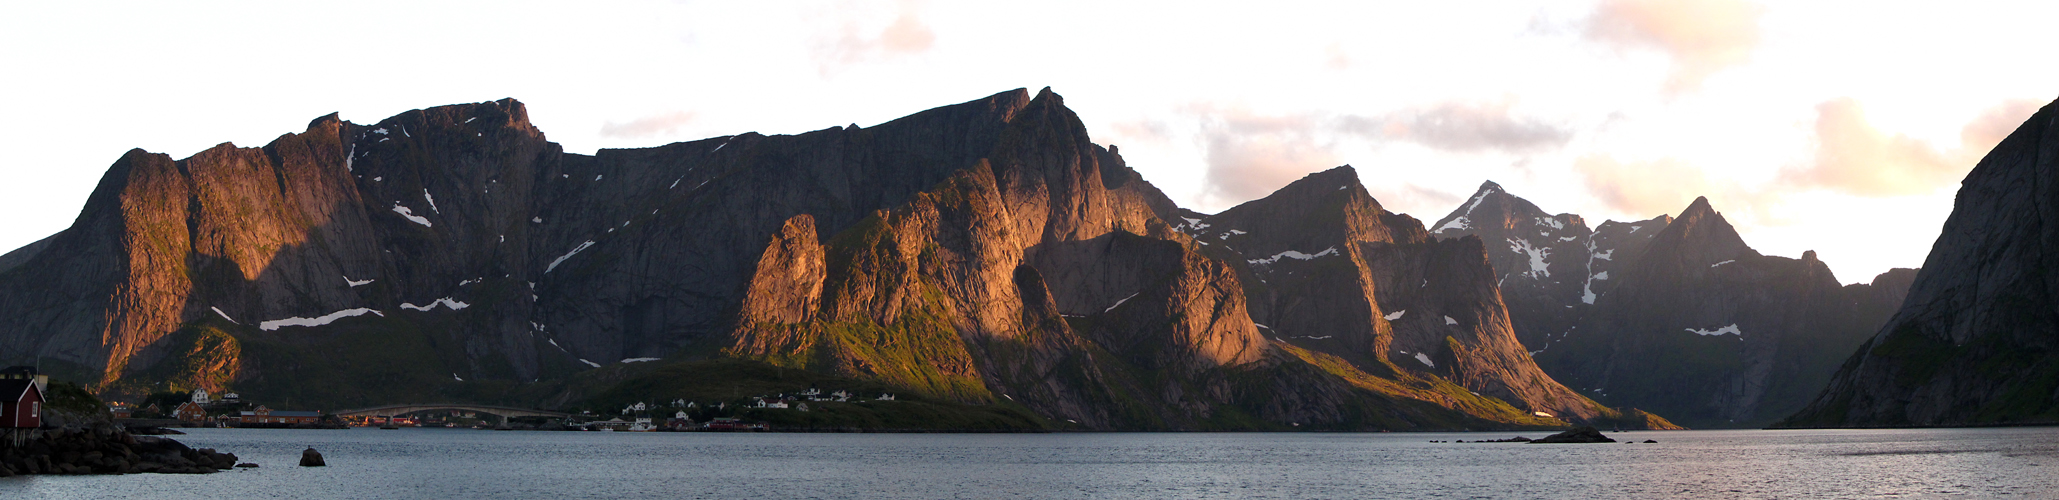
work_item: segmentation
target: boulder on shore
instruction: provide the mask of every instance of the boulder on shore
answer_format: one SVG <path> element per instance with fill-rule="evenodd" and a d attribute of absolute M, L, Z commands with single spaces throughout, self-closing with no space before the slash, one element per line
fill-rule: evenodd
<path fill-rule="evenodd" d="M 1611 443 L 1617 441 L 1604 435 L 1592 426 L 1583 426 L 1529 442 L 1533 444 L 1544 443 Z"/>

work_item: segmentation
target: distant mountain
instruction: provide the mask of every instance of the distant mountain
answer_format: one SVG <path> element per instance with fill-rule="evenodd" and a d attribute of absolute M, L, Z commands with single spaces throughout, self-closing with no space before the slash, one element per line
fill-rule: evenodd
<path fill-rule="evenodd" d="M 1620 278 L 1625 263 L 1635 262 L 1645 247 L 1672 219 L 1664 214 L 1650 220 L 1626 223 L 1607 221 L 1591 231 L 1582 217 L 1575 214 L 1547 214 L 1532 203 L 1509 193 L 1496 183 L 1486 181 L 1466 203 L 1440 220 L 1432 234 L 1444 238 L 1473 235 L 1490 244 L 1489 257 L 1498 273 L 1497 282 L 1509 306 L 1516 337 L 1533 351 L 1547 350 L 1555 338 L 1563 338 L 1585 316 L 1599 296 L 1614 288 L 1611 278 Z"/>
<path fill-rule="evenodd" d="M 1590 233 L 1576 214 L 1549 215 L 1490 182 L 1439 224 L 1439 237 L 1470 235 L 1505 243 L 1505 251 L 1490 251 L 1519 337 L 1545 372 L 1605 403 L 1645 408 L 1692 427 L 1761 427 L 1801 407 L 1828 378 L 1842 356 L 1882 323 L 1907 288 L 1915 271 L 1900 269 L 1878 276 L 1872 284 L 1843 286 L 1810 251 L 1800 259 L 1765 256 L 1750 248 L 1706 199 L 1697 199 L 1675 219 L 1664 216 L 1632 223 L 1608 221 Z"/>
<path fill-rule="evenodd" d="M 1997 146 L 1964 178 L 1952 213 L 1907 296 L 1891 320 L 1845 361 L 1827 388 L 1806 407 L 1779 425 L 1797 427 L 1871 427 L 2059 424 L 2059 314 L 2055 314 L 2055 283 L 2059 283 L 2059 228 L 2046 224 L 2044 216 L 2059 208 L 2059 184 L 2053 181 L 2059 149 L 2059 113 L 2048 103 Z"/>
<path fill-rule="evenodd" d="M 1663 428 L 1672 425 L 1643 411 L 1606 408 L 1551 381 L 1516 343 L 1484 248 L 1478 240 L 1433 241 L 1415 219 L 1383 210 L 1348 168 L 1317 174 L 1274 195 L 1210 217 L 1180 208 L 1124 164 L 1117 149 L 1095 145 L 1060 96 L 1008 92 L 868 127 L 837 127 L 791 136 L 747 134 L 587 155 L 565 153 L 528 122 L 525 106 L 512 100 L 416 110 L 365 126 L 326 116 L 259 149 L 220 145 L 183 160 L 132 150 L 110 168 L 72 228 L 0 258 L 0 361 L 44 360 L 46 369 L 92 380 L 109 396 L 194 387 L 238 391 L 248 398 L 330 407 L 429 401 L 472 401 L 555 407 L 694 397 L 739 403 L 749 396 L 833 383 L 906 395 L 896 410 L 826 404 L 807 418 L 827 428 L 1344 429 L 1542 428 L 1574 422 Z"/>

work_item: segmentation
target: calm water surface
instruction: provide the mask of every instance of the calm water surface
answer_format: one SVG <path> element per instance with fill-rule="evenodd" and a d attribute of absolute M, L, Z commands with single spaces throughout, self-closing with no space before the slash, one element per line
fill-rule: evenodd
<path fill-rule="evenodd" d="M 2059 428 L 1795 431 L 1660 431 L 1612 433 L 1617 439 L 1658 440 L 1657 444 L 1546 445 L 1429 443 L 1433 440 L 1498 439 L 1519 433 L 1322 434 L 1318 433 L 922 435 L 507 432 L 437 429 L 269 430 L 197 429 L 177 438 L 193 446 L 222 449 L 263 467 L 208 475 L 51 476 L 0 479 L 0 498 L 779 498 L 1000 499 L 1260 498 L 2059 498 Z M 328 468 L 297 468 L 299 452 L 310 444 L 325 454 Z"/>

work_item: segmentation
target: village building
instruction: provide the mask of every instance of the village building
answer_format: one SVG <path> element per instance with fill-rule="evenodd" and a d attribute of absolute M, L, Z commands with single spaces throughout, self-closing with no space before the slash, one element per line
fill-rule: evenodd
<path fill-rule="evenodd" d="M 203 405 L 210 404 L 212 401 L 207 390 L 203 388 L 195 388 L 191 395 L 191 402 Z"/>
<path fill-rule="evenodd" d="M 189 401 L 180 404 L 172 411 L 171 416 L 176 419 L 185 422 L 194 422 L 196 423 L 205 421 L 207 416 L 204 408 L 201 404 Z"/>
<path fill-rule="evenodd" d="M 109 403 L 109 409 L 113 418 L 121 419 L 130 418 L 133 416 L 135 409 L 124 403 L 117 402 Z"/>
<path fill-rule="evenodd" d="M 41 426 L 42 410 L 47 389 L 47 376 L 40 375 L 34 367 L 16 366 L 0 370 L 0 428 L 37 428 Z"/>
<path fill-rule="evenodd" d="M 261 405 L 254 410 L 240 412 L 238 422 L 242 424 L 314 424 L 320 421 L 322 414 L 318 411 L 297 411 L 273 410 Z"/>

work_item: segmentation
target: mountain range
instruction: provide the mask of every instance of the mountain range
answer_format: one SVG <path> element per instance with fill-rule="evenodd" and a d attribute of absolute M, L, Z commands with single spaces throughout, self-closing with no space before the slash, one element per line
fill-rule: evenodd
<path fill-rule="evenodd" d="M 429 400 L 462 400 L 559 407 L 610 397 L 716 396 L 712 387 L 771 383 L 756 374 L 794 372 L 897 391 L 936 408 L 1035 414 L 1041 427 L 1093 429 L 1427 429 L 1553 427 L 1573 422 L 1638 427 L 1672 425 L 1645 412 L 1601 406 L 1546 376 L 1515 341 L 1485 248 L 1476 239 L 1436 240 L 1413 218 L 1383 210 L 1348 167 L 1312 175 L 1270 196 L 1209 217 L 1180 208 L 1124 163 L 1117 149 L 1095 144 L 1059 95 L 1014 90 L 868 127 L 836 127 L 795 135 L 742 134 L 648 148 L 572 154 L 545 139 L 516 100 L 428 108 L 362 126 L 327 115 L 258 149 L 224 144 L 181 160 L 133 149 L 112 165 L 71 228 L 0 258 L 0 359 L 37 360 L 113 396 L 199 387 L 328 407 Z"/>
<path fill-rule="evenodd" d="M 1811 250 L 1798 259 L 1763 255 L 1751 248 L 1705 198 L 1697 198 L 1676 216 L 1628 222 L 1606 221 L 1590 230 L 1578 214 L 1551 214 L 1489 181 L 1463 205 L 1436 223 L 1439 238 L 1477 237 L 1495 247 L 1490 252 L 1517 335 L 1543 369 L 1567 385 L 1606 403 L 1645 408 L 1689 427 L 1761 427 L 1797 411 L 1823 387 L 1845 357 L 1886 321 L 1903 299 L 1916 270 L 1895 268 L 1867 284 L 1842 285 Z"/>
<path fill-rule="evenodd" d="M 1935 335 L 1957 315 L 1911 308 L 2028 307 L 1993 295 L 1951 298 L 1977 288 L 1932 268 L 1991 254 L 2024 255 L 2012 284 L 2040 276 L 2031 246 L 2036 227 L 1996 232 L 2039 208 L 2034 195 L 1961 201 L 1946 234 L 1977 232 L 1982 246 L 1939 246 L 1923 271 L 1895 269 L 1866 284 L 1842 285 L 1812 251 L 1798 259 L 1761 255 L 1703 198 L 1673 216 L 1589 226 L 1578 214 L 1549 214 L 1491 182 L 1434 225 L 1385 209 L 1349 165 L 1308 175 L 1265 197 L 1210 215 L 1180 207 L 1125 163 L 1118 148 L 1094 143 L 1077 116 L 1050 90 L 1013 90 L 867 127 L 833 127 L 795 135 L 740 134 L 646 148 L 568 154 L 529 122 L 526 108 L 514 99 L 413 110 L 366 126 L 326 115 L 257 149 L 224 144 L 182 159 L 132 149 L 111 166 L 70 228 L 0 258 L 0 361 L 32 362 L 116 398 L 195 387 L 318 408 L 452 400 L 567 409 L 680 398 L 741 403 L 754 395 L 824 386 L 901 393 L 899 405 L 823 406 L 806 425 L 838 428 L 1192 430 L 1407 430 L 1541 428 L 1580 424 L 1633 428 L 1761 426 L 1815 403 L 1789 423 L 1890 425 L 1969 421 L 1964 402 L 1911 402 L 1895 389 L 1943 376 L 1959 396 L 1984 388 L 2015 405 L 2039 389 L 2037 357 L 2013 365 L 2032 379 L 1991 385 L 1968 382 L 1981 364 L 1940 355 L 1907 369 L 1911 353 L 1947 351 Z M 1998 193 L 2025 178 L 2041 143 L 2011 136 L 2016 160 L 1982 162 Z M 1952 351 L 1974 357 L 2032 336 Z"/>

